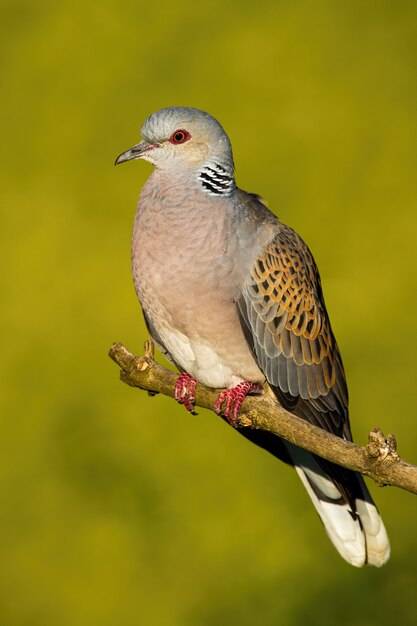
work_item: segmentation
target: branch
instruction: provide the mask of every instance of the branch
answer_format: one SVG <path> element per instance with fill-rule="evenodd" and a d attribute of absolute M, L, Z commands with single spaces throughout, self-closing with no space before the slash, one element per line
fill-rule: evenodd
<path fill-rule="evenodd" d="M 268 431 L 327 460 L 370 477 L 381 486 L 390 485 L 399 487 L 417 495 L 417 467 L 410 464 L 400 458 L 396 450 L 396 441 L 393 434 L 385 438 L 381 430 L 377 427 L 370 433 L 368 446 L 363 447 L 342 439 L 291 414 L 267 394 L 246 398 L 240 411 L 237 427 L 246 427 Z M 109 357 L 121 368 L 120 377 L 122 381 L 131 386 L 147 390 L 150 395 L 160 393 L 173 398 L 177 375 L 154 361 L 154 349 L 152 340 L 145 342 L 145 355 L 141 357 L 134 356 L 120 343 L 114 343 L 109 352 Z M 197 383 L 195 392 L 196 406 L 212 410 L 219 392 Z"/>

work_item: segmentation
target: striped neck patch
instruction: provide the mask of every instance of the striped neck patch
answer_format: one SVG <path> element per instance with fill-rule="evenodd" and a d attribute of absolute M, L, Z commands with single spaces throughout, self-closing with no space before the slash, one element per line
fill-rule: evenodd
<path fill-rule="evenodd" d="M 198 179 L 204 190 L 204 191 L 210 195 L 216 196 L 220 195 L 229 197 L 235 188 L 235 183 L 233 175 L 229 171 L 219 164 L 214 162 L 208 162 L 199 172 Z"/>

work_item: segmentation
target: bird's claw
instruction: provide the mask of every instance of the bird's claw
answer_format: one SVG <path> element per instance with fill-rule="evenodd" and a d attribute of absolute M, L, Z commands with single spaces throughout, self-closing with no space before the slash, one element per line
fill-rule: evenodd
<path fill-rule="evenodd" d="M 236 386 L 230 389 L 227 389 L 221 392 L 213 408 L 217 414 L 223 413 L 229 423 L 235 428 L 241 406 L 244 400 L 249 393 L 262 393 L 263 389 L 261 385 L 247 381 L 243 381 Z M 221 409 L 225 403 L 224 411 Z"/>
<path fill-rule="evenodd" d="M 196 381 L 191 375 L 184 371 L 178 378 L 175 385 L 174 390 L 174 397 L 177 402 L 184 405 L 184 406 L 191 414 L 195 414 L 194 408 L 195 400 L 195 393 Z"/>

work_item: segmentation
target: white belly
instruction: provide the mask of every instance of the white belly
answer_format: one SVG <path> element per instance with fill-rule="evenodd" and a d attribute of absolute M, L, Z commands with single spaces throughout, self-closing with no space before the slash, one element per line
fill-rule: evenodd
<path fill-rule="evenodd" d="M 179 331 L 171 328 L 158 328 L 158 332 L 164 345 L 173 358 L 180 366 L 197 380 L 208 387 L 217 388 L 230 388 L 241 382 L 244 378 L 234 374 L 231 366 L 224 362 L 224 359 L 210 346 L 206 342 L 195 339 L 190 339 Z M 256 374 L 257 379 L 262 378 L 262 374 L 257 370 L 252 373 Z"/>
<path fill-rule="evenodd" d="M 237 354 L 232 345 L 230 354 L 221 349 L 217 350 L 215 345 L 210 344 L 198 337 L 190 338 L 180 331 L 164 325 L 157 328 L 159 336 L 164 346 L 177 364 L 202 384 L 215 389 L 230 388 L 245 380 L 253 382 L 263 383 L 265 378 L 250 354 L 246 345 L 242 344 L 243 349 L 242 354 Z M 225 343 L 219 343 L 223 348 Z"/>

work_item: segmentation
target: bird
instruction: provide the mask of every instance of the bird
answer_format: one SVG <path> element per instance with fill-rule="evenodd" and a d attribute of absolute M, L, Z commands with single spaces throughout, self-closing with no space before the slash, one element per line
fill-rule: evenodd
<path fill-rule="evenodd" d="M 132 276 L 147 328 L 156 345 L 180 373 L 175 386 L 175 399 L 193 413 L 196 382 L 221 391 L 213 408 L 236 427 L 240 406 L 248 394 L 269 393 L 290 413 L 348 441 L 352 441 L 348 410 L 348 392 L 343 364 L 326 309 L 319 271 L 309 248 L 300 236 L 271 212 L 260 195 L 246 192 L 237 186 L 231 142 L 221 124 L 207 112 L 192 107 L 172 106 L 151 113 L 141 128 L 141 141 L 118 156 L 115 165 L 139 158 L 155 166 L 139 195 L 132 238 Z M 384 524 L 361 475 L 327 461 L 266 431 L 237 427 L 240 433 L 281 460 L 294 467 L 310 497 L 332 543 L 345 561 L 358 568 L 366 564 L 381 567 L 390 557 L 390 544 Z"/>

